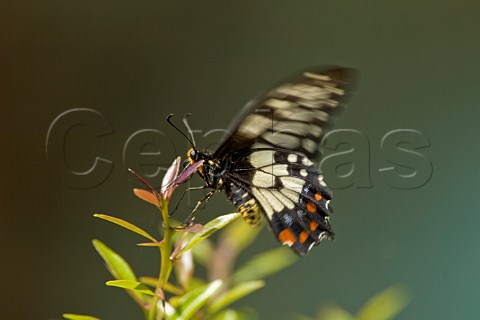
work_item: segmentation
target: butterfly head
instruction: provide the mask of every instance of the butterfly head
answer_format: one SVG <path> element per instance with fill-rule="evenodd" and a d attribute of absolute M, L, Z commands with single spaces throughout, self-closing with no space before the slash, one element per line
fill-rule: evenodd
<path fill-rule="evenodd" d="M 199 161 L 200 160 L 205 159 L 205 156 L 194 148 L 192 147 L 188 150 L 187 154 L 187 158 L 189 163 L 192 164 Z"/>

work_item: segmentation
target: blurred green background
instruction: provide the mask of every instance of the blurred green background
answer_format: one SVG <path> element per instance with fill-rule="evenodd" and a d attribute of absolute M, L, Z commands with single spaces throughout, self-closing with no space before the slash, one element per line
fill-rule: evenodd
<path fill-rule="evenodd" d="M 153 232 L 158 226 L 158 212 L 134 197 L 130 189 L 139 184 L 127 172 L 123 157 L 124 144 L 131 135 L 141 129 L 157 129 L 173 140 L 179 154 L 183 155 L 188 145 L 163 119 L 173 111 L 179 116 L 191 111 L 191 126 L 202 131 L 225 128 L 248 99 L 285 76 L 309 65 L 336 64 L 358 68 L 362 78 L 353 100 L 336 127 L 360 130 L 370 140 L 370 175 L 373 187 L 335 190 L 333 225 L 338 239 L 321 245 L 290 268 L 268 279 L 266 288 L 240 302 L 257 310 L 261 319 L 287 319 L 294 314 L 312 315 L 324 303 L 335 302 L 354 313 L 368 298 L 392 284 L 400 283 L 408 287 L 412 301 L 397 319 L 479 319 L 480 271 L 480 217 L 476 200 L 480 178 L 478 137 L 480 70 L 479 6 L 467 1 L 433 1 L 127 1 L 2 1 L 0 28 L 1 187 L 0 264 L 0 319 L 59 319 L 64 312 L 88 313 L 107 319 L 141 319 L 136 307 L 121 290 L 103 286 L 109 275 L 90 243 L 92 238 L 100 238 L 129 260 L 138 273 L 156 274 L 156 251 L 134 246 L 140 238 L 91 217 L 95 211 L 123 217 Z M 78 189 L 65 185 L 66 169 L 46 160 L 45 141 L 50 124 L 59 114 L 72 108 L 92 108 L 101 113 L 114 129 L 110 135 L 99 137 L 83 127 L 73 127 L 65 143 L 67 165 L 78 171 L 88 170 L 95 154 L 114 162 L 109 178 L 94 188 Z M 387 164 L 379 145 L 383 136 L 391 130 L 406 128 L 421 131 L 432 145 L 422 150 L 434 166 L 431 179 L 421 188 L 406 190 L 390 187 L 377 170 Z M 233 209 L 223 195 L 217 195 L 202 213 L 204 221 Z M 167 138 L 145 147 L 147 152 L 163 148 L 160 157 L 167 165 L 175 154 Z M 278 245 L 266 229 L 245 257 Z M 141 167 L 143 173 L 153 173 L 154 167 Z M 177 214 L 184 215 L 189 209 L 185 204 Z M 148 181 L 159 184 L 159 178 Z"/>

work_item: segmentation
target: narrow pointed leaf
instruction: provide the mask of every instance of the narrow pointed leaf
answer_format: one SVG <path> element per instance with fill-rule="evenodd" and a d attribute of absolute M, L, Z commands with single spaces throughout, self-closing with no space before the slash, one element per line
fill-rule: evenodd
<path fill-rule="evenodd" d="M 158 282 L 158 278 L 148 277 L 140 277 L 139 279 L 141 283 L 142 283 L 150 287 L 154 288 L 157 286 Z M 183 290 L 182 289 L 177 287 L 170 283 L 166 283 L 164 287 L 164 290 L 171 293 L 175 295 L 179 295 L 183 294 Z"/>
<path fill-rule="evenodd" d="M 216 218 L 205 224 L 203 232 L 197 233 L 193 235 L 193 236 L 183 248 L 179 255 L 185 252 L 190 249 L 194 246 L 199 242 L 207 238 L 212 235 L 216 231 L 221 229 L 240 216 L 240 213 L 230 213 Z"/>
<path fill-rule="evenodd" d="M 177 279 L 182 288 L 187 289 L 189 288 L 190 281 L 193 275 L 195 267 L 193 260 L 192 250 L 184 252 L 180 257 L 174 264 L 174 268 Z"/>
<path fill-rule="evenodd" d="M 108 286 L 112 286 L 135 291 L 136 292 L 153 296 L 154 292 L 149 289 L 146 285 L 142 283 L 137 281 L 123 280 L 113 280 L 106 282 L 107 287 Z"/>
<path fill-rule="evenodd" d="M 123 227 L 140 235 L 152 241 L 153 242 L 158 242 L 155 238 L 142 229 L 122 219 L 102 214 L 94 214 L 94 217 L 96 217 L 113 223 Z"/>
<path fill-rule="evenodd" d="M 158 242 L 138 243 L 137 246 L 152 247 L 158 247 L 160 248 L 164 246 L 164 242 L 163 240 L 159 242 Z"/>
<path fill-rule="evenodd" d="M 191 319 L 194 314 L 215 294 L 217 293 L 220 288 L 223 284 L 223 280 L 216 280 L 206 285 L 199 287 L 189 292 L 185 295 L 179 300 L 179 304 L 177 310 L 178 311 L 177 316 L 172 318 L 177 320 L 184 319 Z"/>
<path fill-rule="evenodd" d="M 239 283 L 263 278 L 279 271 L 291 265 L 297 260 L 296 256 L 284 247 L 280 247 L 258 255 L 254 257 L 237 270 L 233 275 L 232 278 L 233 283 Z"/>
<path fill-rule="evenodd" d="M 102 242 L 98 240 L 93 240 L 92 242 L 96 250 L 104 260 L 106 264 L 108 269 L 114 278 L 119 280 L 123 280 L 138 281 L 133 271 L 130 266 L 122 257 L 107 246 Z M 138 299 L 142 301 L 144 300 L 142 295 L 136 292 L 129 292 L 129 294 L 133 294 Z"/>
<path fill-rule="evenodd" d="M 200 265 L 205 266 L 207 266 L 210 261 L 212 254 L 214 250 L 214 247 L 210 239 L 204 239 L 204 240 L 196 244 L 192 251 L 194 257 L 194 261 Z"/>
<path fill-rule="evenodd" d="M 134 188 L 133 191 L 133 192 L 136 196 L 142 200 L 151 204 L 157 207 L 161 207 L 161 205 L 159 199 L 151 192 L 147 190 L 138 188 Z"/>
<path fill-rule="evenodd" d="M 232 309 L 228 309 L 221 312 L 214 317 L 213 320 L 246 320 L 255 319 L 259 318 L 253 315 L 237 310 Z"/>
<path fill-rule="evenodd" d="M 74 314 L 63 314 L 64 319 L 73 320 L 102 320 L 99 318 L 95 317 L 86 315 Z"/>
<path fill-rule="evenodd" d="M 323 320 L 356 320 L 356 318 L 348 312 L 337 306 L 332 304 L 324 307 L 320 310 L 316 319 Z"/>
<path fill-rule="evenodd" d="M 92 242 L 95 248 L 107 265 L 111 273 L 116 279 L 123 280 L 128 280 L 137 281 L 136 277 L 133 271 L 129 265 L 122 257 L 107 246 L 102 242 L 98 240 L 93 240 Z"/>
<path fill-rule="evenodd" d="M 355 319 L 362 320 L 389 320 L 394 318 L 399 312 L 405 308 L 408 303 L 408 295 L 405 289 L 399 285 L 390 287 L 371 298 L 362 308 Z"/>
<path fill-rule="evenodd" d="M 177 157 L 168 169 L 162 181 L 161 188 L 161 194 L 163 198 L 163 199 L 168 200 L 171 196 L 174 190 L 178 185 L 174 182 L 179 172 L 179 170 L 181 162 L 181 157 Z"/>
<path fill-rule="evenodd" d="M 226 292 L 225 294 L 220 297 L 216 298 L 210 306 L 209 310 L 211 313 L 215 313 L 223 309 L 232 303 L 240 299 L 261 288 L 265 286 L 265 282 L 261 280 L 256 280 L 254 281 L 240 283 Z"/>
<path fill-rule="evenodd" d="M 234 248 L 236 252 L 240 252 L 252 243 L 258 235 L 262 229 L 262 225 L 257 227 L 253 227 L 245 223 L 244 223 L 243 219 L 237 219 L 222 231 L 222 238 L 228 239 L 230 246 Z"/>

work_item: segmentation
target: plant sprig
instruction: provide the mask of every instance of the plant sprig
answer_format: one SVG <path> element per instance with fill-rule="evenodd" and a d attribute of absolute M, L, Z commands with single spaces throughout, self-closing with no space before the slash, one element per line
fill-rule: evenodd
<path fill-rule="evenodd" d="M 124 289 L 141 309 L 146 320 L 203 319 L 249 319 L 252 315 L 248 312 L 231 308 L 232 303 L 262 288 L 266 284 L 261 278 L 288 266 L 296 260 L 296 256 L 284 249 L 276 249 L 265 253 L 248 262 L 236 274 L 233 269 L 237 255 L 252 242 L 258 233 L 258 229 L 252 229 L 241 221 L 237 222 L 240 214 L 235 212 L 219 216 L 202 226 L 198 224 L 187 227 L 174 226 L 169 214 L 169 201 L 175 189 L 195 172 L 194 168 L 179 174 L 181 160 L 178 156 L 167 171 L 161 184 L 160 192 L 151 186 L 140 176 L 131 170 L 148 189 L 134 189 L 134 194 L 139 198 L 155 206 L 160 212 L 164 231 L 160 240 L 141 228 L 125 220 L 104 214 L 95 214 L 94 217 L 107 221 L 137 234 L 148 240 L 137 245 L 158 248 L 160 256 L 159 273 L 157 277 L 137 277 L 127 261 L 100 240 L 93 240 L 93 245 L 104 261 L 114 280 L 107 281 L 105 285 Z M 282 265 L 263 268 L 261 272 L 255 272 L 258 262 L 265 258 L 283 261 Z M 209 280 L 197 278 L 194 274 L 195 264 L 203 265 L 207 270 Z M 76 314 L 64 314 L 64 319 L 77 320 L 94 320 L 99 318 Z M 217 243 L 212 242 L 208 237 L 221 230 L 221 234 Z M 240 275 L 248 272 L 252 275 L 246 279 Z M 227 258 L 221 255 L 226 250 L 230 250 Z M 225 272 L 218 272 L 219 267 L 225 267 Z M 171 273 L 175 269 L 175 278 Z"/>

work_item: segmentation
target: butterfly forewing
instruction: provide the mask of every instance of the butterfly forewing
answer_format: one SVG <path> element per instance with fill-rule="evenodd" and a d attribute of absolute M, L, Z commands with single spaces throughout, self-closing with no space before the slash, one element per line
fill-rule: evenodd
<path fill-rule="evenodd" d="M 215 153 L 215 157 L 221 158 L 230 152 L 245 148 L 273 147 L 297 151 L 302 153 L 311 159 L 315 158 L 318 153 L 318 145 L 328 129 L 332 126 L 335 120 L 335 116 L 343 107 L 343 103 L 348 93 L 347 87 L 350 87 L 356 77 L 356 73 L 353 69 L 339 68 L 333 68 L 325 71 L 318 68 L 314 68 L 302 72 L 282 82 L 263 93 L 246 105 L 240 116 L 229 128 L 230 133 Z"/>
<path fill-rule="evenodd" d="M 277 239 L 283 244 L 290 246 L 297 254 L 304 255 L 324 238 L 333 238 L 334 234 L 329 223 L 331 192 L 323 181 L 323 176 L 312 161 L 319 155 L 318 149 L 320 142 L 335 121 L 335 116 L 343 107 L 343 102 L 350 91 L 356 75 L 355 70 L 343 68 L 312 68 L 296 75 L 267 90 L 249 103 L 229 128 L 229 132 L 213 155 L 204 154 L 203 177 L 209 187 L 219 190 L 224 189 L 231 200 L 249 223 L 254 224 L 258 223 L 258 212 L 263 213 Z M 210 181 L 222 181 L 217 185 L 212 185 Z M 212 178 L 206 179 L 209 174 Z"/>

